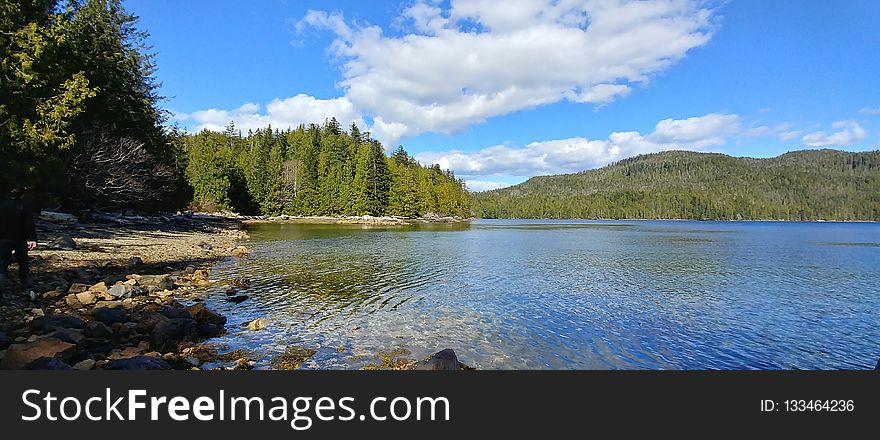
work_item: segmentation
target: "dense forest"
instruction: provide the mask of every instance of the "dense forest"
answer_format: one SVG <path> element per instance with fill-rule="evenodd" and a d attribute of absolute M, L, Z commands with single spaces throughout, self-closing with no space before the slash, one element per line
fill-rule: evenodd
<path fill-rule="evenodd" d="M 169 211 L 187 207 L 236 210 L 244 213 L 332 215 L 389 214 L 413 217 L 428 213 L 469 216 L 469 197 L 461 181 L 449 172 L 418 164 L 400 148 L 389 159 L 381 144 L 353 126 L 345 133 L 335 120 L 314 121 L 321 124 L 280 131 L 268 127 L 243 136 L 230 125 L 228 132 L 188 134 L 166 127 L 167 115 L 160 108 L 154 55 L 145 43 L 147 34 L 137 29 L 137 17 L 127 14 L 119 0 L 1 0 L 0 9 L 0 192 L 23 186 L 30 203 L 38 207 L 61 207 L 71 211 L 88 208 Z"/>
<path fill-rule="evenodd" d="M 208 210 L 229 210 L 248 213 L 303 215 L 389 215 L 415 217 L 430 213 L 470 217 L 469 195 L 462 182 L 450 172 L 441 170 L 438 166 L 426 167 L 419 164 L 399 146 L 390 158 L 386 156 L 382 144 L 363 133 L 354 124 L 345 132 L 334 118 L 321 125 L 300 126 L 293 130 L 273 131 L 271 127 L 242 135 L 231 124 L 224 133 L 205 131 L 194 135 L 172 132 L 172 138 L 177 150 L 183 153 L 181 166 L 192 189 L 194 208 Z"/>
<path fill-rule="evenodd" d="M 734 220 L 742 219 L 827 220 L 880 220 L 880 151 L 853 153 L 833 150 L 794 151 L 774 158 L 758 159 L 733 157 L 721 154 L 673 151 L 637 156 L 594 170 L 565 175 L 535 177 L 521 184 L 506 188 L 474 194 L 472 198 L 476 215 L 485 218 L 508 218 L 711 219 Z"/>

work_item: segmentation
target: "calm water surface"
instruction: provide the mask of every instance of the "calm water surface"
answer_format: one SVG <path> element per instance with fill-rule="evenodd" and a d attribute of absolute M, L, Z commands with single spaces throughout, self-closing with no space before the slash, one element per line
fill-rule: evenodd
<path fill-rule="evenodd" d="M 218 340 L 230 349 L 244 348 L 266 354 L 264 360 L 294 343 L 318 349 L 304 368 L 361 368 L 376 361 L 376 352 L 407 349 L 409 358 L 421 358 L 444 347 L 454 348 L 463 362 L 485 369 L 872 369 L 880 355 L 880 224 L 653 221 L 588 221 L 480 220 L 471 224 L 383 228 L 331 225 L 261 225 L 250 229 L 252 256 L 217 265 L 211 277 L 226 281 L 242 275 L 252 280 L 251 299 L 237 306 L 226 301 L 222 284 L 204 294 L 207 304 L 230 317 L 231 334 Z M 272 325 L 261 332 L 239 331 L 238 326 L 257 317 L 268 317 Z"/>

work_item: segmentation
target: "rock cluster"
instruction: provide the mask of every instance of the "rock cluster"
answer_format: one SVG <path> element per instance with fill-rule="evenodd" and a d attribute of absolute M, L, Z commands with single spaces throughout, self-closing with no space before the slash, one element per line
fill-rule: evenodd
<path fill-rule="evenodd" d="M 199 302 L 186 307 L 173 297 L 175 290 L 210 285 L 207 269 L 188 268 L 177 274 L 141 275 L 131 274 L 109 286 L 106 281 L 89 284 L 74 282 L 65 287 L 62 282 L 50 283 L 51 289 L 39 296 L 45 307 L 32 309 L 27 317 L 7 332 L 0 332 L 0 369 L 98 369 L 119 370 L 142 369 L 191 369 L 216 360 L 218 355 L 215 349 L 199 342 L 225 333 L 226 318 L 214 312 Z"/>

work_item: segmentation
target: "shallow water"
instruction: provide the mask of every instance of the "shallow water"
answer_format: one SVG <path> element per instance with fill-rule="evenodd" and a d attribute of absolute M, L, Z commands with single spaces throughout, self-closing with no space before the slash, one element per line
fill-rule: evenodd
<path fill-rule="evenodd" d="M 484 369 L 873 369 L 880 354 L 880 224 L 751 222 L 482 220 L 469 224 L 379 228 L 356 225 L 261 225 L 250 228 L 250 257 L 216 265 L 211 278 L 229 280 L 243 275 L 253 282 L 249 300 L 237 305 L 226 302 L 222 282 L 204 293 L 207 304 L 230 317 L 231 334 L 214 340 L 230 349 L 245 348 L 267 355 L 257 366 L 266 367 L 269 357 L 290 345 L 303 345 L 319 350 L 303 368 L 360 368 L 377 362 L 377 352 L 406 349 L 413 360 L 450 346 L 465 363 Z M 256 317 L 270 318 L 271 326 L 260 332 L 240 331 L 239 326 Z"/>

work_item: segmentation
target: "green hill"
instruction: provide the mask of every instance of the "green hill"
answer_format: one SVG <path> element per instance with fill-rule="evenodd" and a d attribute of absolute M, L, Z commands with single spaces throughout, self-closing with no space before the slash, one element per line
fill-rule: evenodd
<path fill-rule="evenodd" d="M 787 153 L 777 157 L 761 159 L 732 157 L 724 154 L 672 151 L 636 156 L 598 169 L 563 175 L 534 177 L 516 186 L 474 194 L 472 202 L 477 218 L 573 218 L 702 219 L 867 220 L 880 221 L 880 151 L 852 153 L 834 150 L 807 150 Z"/>

